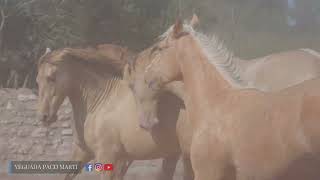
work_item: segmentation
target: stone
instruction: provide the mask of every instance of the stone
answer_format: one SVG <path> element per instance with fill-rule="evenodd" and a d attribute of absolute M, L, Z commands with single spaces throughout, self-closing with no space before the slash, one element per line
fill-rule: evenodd
<path fill-rule="evenodd" d="M 39 145 L 34 147 L 33 146 L 32 153 L 38 155 L 42 155 L 44 152 L 44 147 Z"/>
<path fill-rule="evenodd" d="M 65 136 L 72 136 L 73 132 L 72 133 L 72 129 L 63 129 L 62 131 L 62 135 Z"/>
<path fill-rule="evenodd" d="M 30 110 L 36 111 L 38 108 L 38 104 L 34 103 L 36 104 L 32 104 L 26 107 L 29 111 Z"/>
<path fill-rule="evenodd" d="M 25 137 L 29 135 L 30 133 L 26 130 L 20 130 L 17 132 L 17 136 L 21 137 Z"/>
<path fill-rule="evenodd" d="M 65 148 L 60 148 L 58 151 L 57 155 L 61 156 L 70 154 L 70 150 L 69 150 Z"/>
<path fill-rule="evenodd" d="M 36 100 L 37 98 L 37 96 L 33 94 L 27 95 L 23 94 L 19 94 L 17 98 L 18 98 L 19 101 L 25 101 Z"/>
<path fill-rule="evenodd" d="M 72 108 L 66 108 L 64 111 L 65 114 L 70 114 L 72 112 Z"/>
<path fill-rule="evenodd" d="M 12 105 L 11 101 L 8 101 L 6 108 L 8 110 L 12 110 L 13 108 L 13 103 Z"/>
<path fill-rule="evenodd" d="M 2 141 L 0 143 L 0 156 L 2 154 L 6 154 L 6 153 L 8 149 L 8 144 L 6 142 Z"/>
<path fill-rule="evenodd" d="M 67 121 L 71 119 L 70 115 L 60 115 L 59 118 L 60 121 Z"/>
<path fill-rule="evenodd" d="M 45 137 L 47 135 L 48 131 L 48 129 L 43 127 L 41 127 L 36 129 L 31 133 L 31 137 Z"/>
<path fill-rule="evenodd" d="M 42 122 L 38 120 L 39 121 L 34 121 L 33 120 L 32 125 L 37 126 L 42 124 Z"/>
<path fill-rule="evenodd" d="M 63 122 L 61 125 L 61 127 L 66 128 L 70 128 L 70 124 L 67 120 L 67 122 Z"/>
<path fill-rule="evenodd" d="M 21 144 L 17 152 L 17 153 L 22 154 L 28 154 L 31 149 L 32 145 L 31 147 L 31 144 Z"/>
<path fill-rule="evenodd" d="M 0 159 L 3 161 L 7 160 L 7 157 L 4 155 L 2 155 Z"/>
<path fill-rule="evenodd" d="M 68 106 L 69 104 L 69 100 L 66 98 L 62 104 L 62 106 Z"/>
<path fill-rule="evenodd" d="M 59 124 L 55 123 L 54 123 L 50 125 L 50 129 L 55 129 L 59 128 Z"/>

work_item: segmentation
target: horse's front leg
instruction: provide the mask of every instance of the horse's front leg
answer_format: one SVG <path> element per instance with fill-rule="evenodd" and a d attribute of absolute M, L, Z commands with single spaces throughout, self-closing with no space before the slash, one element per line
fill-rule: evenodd
<path fill-rule="evenodd" d="M 113 169 L 101 171 L 101 180 L 122 180 L 126 172 L 132 161 L 128 161 L 125 157 L 121 156 L 121 147 L 116 147 L 118 148 L 110 148 L 114 150 L 109 151 L 111 150 L 108 149 L 102 149 L 98 152 L 97 153 L 96 157 L 97 162 L 104 164 L 111 164 Z M 112 145 L 115 147 L 118 145 Z"/>
<path fill-rule="evenodd" d="M 224 144 L 217 138 L 212 136 L 210 137 L 206 131 L 200 131 L 199 133 L 195 133 L 192 139 L 191 149 L 190 154 L 192 166 L 194 172 L 195 180 L 221 180 L 226 176 L 225 171 L 229 164 L 228 152 Z M 214 145 L 214 148 L 209 146 Z"/>
<path fill-rule="evenodd" d="M 160 173 L 157 178 L 157 180 L 172 180 L 176 167 L 179 158 L 179 154 L 175 155 L 177 156 L 168 157 L 163 159 L 162 162 L 162 168 Z"/>
<path fill-rule="evenodd" d="M 191 161 L 189 156 L 187 157 L 188 156 L 183 156 L 183 168 L 184 166 L 183 173 L 183 180 L 192 180 L 194 179 L 194 175 L 193 170 L 191 165 Z"/>
<path fill-rule="evenodd" d="M 80 147 L 80 146 L 74 143 L 73 145 L 72 154 L 71 160 L 74 161 L 80 161 L 80 168 L 82 169 L 86 163 L 90 161 L 93 157 L 93 155 L 89 152 L 88 152 Z M 65 176 L 64 180 L 71 180 L 75 178 L 78 174 L 79 173 L 70 173 Z"/>

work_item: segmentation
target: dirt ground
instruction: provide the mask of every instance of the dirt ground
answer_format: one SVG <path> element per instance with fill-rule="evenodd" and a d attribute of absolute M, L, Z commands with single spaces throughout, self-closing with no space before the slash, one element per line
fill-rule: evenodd
<path fill-rule="evenodd" d="M 63 179 L 63 175 L 8 175 L 8 161 L 17 160 L 64 160 L 69 159 L 71 152 L 72 134 L 72 130 L 70 126 L 70 121 L 72 117 L 72 111 L 68 101 L 64 102 L 58 114 L 59 118 L 57 122 L 48 127 L 44 127 L 37 119 L 36 111 L 37 107 L 37 96 L 29 89 L 0 89 L 0 180 L 51 180 Z M 149 161 L 135 161 L 130 167 L 125 178 L 127 180 L 154 180 L 161 167 L 161 160 L 151 160 Z M 84 172 L 75 179 L 79 180 L 92 179 L 98 179 L 99 175 L 98 172 Z M 179 163 L 175 176 L 175 180 L 180 180 L 183 167 Z"/>
<path fill-rule="evenodd" d="M 72 110 L 68 102 L 65 102 L 58 114 L 59 120 L 50 127 L 45 127 L 36 119 L 37 98 L 30 89 L 0 89 L 0 180 L 62 180 L 64 175 L 8 175 L 8 161 L 17 160 L 64 160 L 69 159 L 71 151 L 72 131 L 70 124 Z M 285 172 L 276 180 L 320 180 L 320 162 L 310 156 L 296 162 Z M 161 167 L 161 160 L 150 160 L 148 161 L 135 161 L 130 167 L 125 177 L 125 180 L 156 180 L 156 177 Z M 84 180 L 88 179 L 92 180 L 99 179 L 99 172 L 87 172 L 83 171 L 75 180 Z M 182 180 L 183 167 L 180 161 L 177 167 L 174 178 L 174 180 Z"/>

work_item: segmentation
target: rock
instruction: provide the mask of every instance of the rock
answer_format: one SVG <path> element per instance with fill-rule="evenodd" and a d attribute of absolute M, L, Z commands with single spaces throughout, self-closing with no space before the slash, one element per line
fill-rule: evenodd
<path fill-rule="evenodd" d="M 54 149 L 58 149 L 56 148 L 62 143 L 61 139 L 56 139 L 58 140 L 54 140 L 52 143 L 52 146 L 50 146 Z"/>
<path fill-rule="evenodd" d="M 8 144 L 5 142 L 1 141 L 0 144 L 0 156 L 2 154 L 6 154 L 6 152 L 8 148 Z"/>
<path fill-rule="evenodd" d="M 69 100 L 66 98 L 63 103 L 62 106 L 68 106 L 69 104 Z"/>
<path fill-rule="evenodd" d="M 7 157 L 4 155 L 2 155 L 0 159 L 3 161 L 7 160 Z"/>
<path fill-rule="evenodd" d="M 72 148 L 70 143 L 66 142 L 63 142 L 60 146 L 58 150 L 58 154 L 61 155 L 65 155 L 70 154 Z"/>
<path fill-rule="evenodd" d="M 13 108 L 13 103 L 12 105 L 11 101 L 8 101 L 6 108 L 8 110 L 12 110 Z"/>
<path fill-rule="evenodd" d="M 31 144 L 21 144 L 17 152 L 17 153 L 22 154 L 28 154 L 31 149 L 32 145 L 31 147 Z"/>
<path fill-rule="evenodd" d="M 44 147 L 39 145 L 34 147 L 33 146 L 32 153 L 33 153 L 37 155 L 42 155 L 44 152 Z"/>
<path fill-rule="evenodd" d="M 48 129 L 43 127 L 41 127 L 36 129 L 32 132 L 31 137 L 45 137 L 47 135 L 48 131 Z"/>
<path fill-rule="evenodd" d="M 37 98 L 37 96 L 33 94 L 27 95 L 23 94 L 19 94 L 17 98 L 18 98 L 19 101 L 25 101 L 36 100 Z"/>
<path fill-rule="evenodd" d="M 36 104 L 32 104 L 26 107 L 29 111 L 30 110 L 36 111 L 38 108 L 38 104 L 34 103 Z M 36 114 L 35 112 L 34 114 Z"/>
<path fill-rule="evenodd" d="M 34 121 L 33 120 L 32 125 L 37 126 L 42 124 L 42 123 L 39 119 L 38 121 Z"/>
<path fill-rule="evenodd" d="M 17 136 L 21 137 L 25 137 L 29 135 L 30 133 L 26 130 L 20 130 L 17 132 Z"/>
<path fill-rule="evenodd" d="M 62 135 L 65 136 L 72 136 L 73 132 L 72 133 L 72 129 L 63 129 L 62 131 Z"/>
<path fill-rule="evenodd" d="M 72 118 L 68 115 L 61 115 L 60 117 L 59 115 L 59 120 L 62 121 L 67 121 L 71 119 Z"/>
<path fill-rule="evenodd" d="M 70 154 L 70 150 L 69 150 L 65 148 L 61 148 L 59 149 L 57 154 L 60 156 L 66 155 Z"/>
<path fill-rule="evenodd" d="M 70 124 L 67 120 L 67 122 L 63 122 L 61 125 L 61 127 L 66 128 L 70 128 Z"/>
<path fill-rule="evenodd" d="M 70 114 L 72 112 L 72 108 L 66 108 L 64 111 L 65 114 Z"/>
<path fill-rule="evenodd" d="M 59 128 L 59 125 L 56 123 L 54 123 L 50 125 L 50 129 L 55 129 Z"/>

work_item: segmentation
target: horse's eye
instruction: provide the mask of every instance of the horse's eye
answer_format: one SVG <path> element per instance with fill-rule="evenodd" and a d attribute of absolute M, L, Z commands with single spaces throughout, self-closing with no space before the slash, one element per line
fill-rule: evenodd
<path fill-rule="evenodd" d="M 159 86 L 157 82 L 153 80 L 154 81 L 148 82 L 146 82 L 148 86 L 148 88 L 149 88 L 155 91 L 159 89 Z"/>

